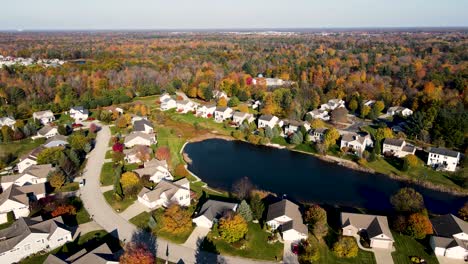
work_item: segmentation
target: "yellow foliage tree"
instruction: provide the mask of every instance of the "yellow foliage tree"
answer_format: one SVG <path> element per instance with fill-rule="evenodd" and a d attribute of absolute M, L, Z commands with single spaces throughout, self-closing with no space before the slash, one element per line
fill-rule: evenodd
<path fill-rule="evenodd" d="M 120 182 L 123 188 L 131 187 L 137 185 L 139 182 L 139 178 L 136 173 L 132 172 L 126 172 L 121 175 L 121 177 Z"/>
<path fill-rule="evenodd" d="M 221 219 L 219 223 L 219 229 L 221 237 L 227 242 L 230 243 L 236 242 L 244 237 L 248 230 L 248 226 L 246 221 L 243 217 L 238 214 L 231 214 Z"/>
<path fill-rule="evenodd" d="M 165 211 L 162 217 L 161 222 L 162 226 L 162 230 L 174 234 L 178 234 L 190 231 L 192 226 L 191 213 L 187 210 L 182 208 L 176 204 L 171 204 Z"/>
<path fill-rule="evenodd" d="M 225 107 L 227 106 L 227 102 L 226 98 L 222 97 L 218 100 L 218 106 L 221 107 Z"/>

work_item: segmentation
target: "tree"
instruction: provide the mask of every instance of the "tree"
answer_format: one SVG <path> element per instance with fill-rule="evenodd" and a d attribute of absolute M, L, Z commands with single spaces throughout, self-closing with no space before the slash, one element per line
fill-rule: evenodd
<path fill-rule="evenodd" d="M 393 221 L 393 225 L 392 225 L 394 230 L 401 233 L 405 231 L 407 227 L 407 222 L 406 217 L 402 215 L 398 215 Z"/>
<path fill-rule="evenodd" d="M 129 122 L 128 122 L 126 117 L 124 116 L 120 116 L 115 122 L 117 127 L 120 128 L 126 128 L 128 126 Z"/>
<path fill-rule="evenodd" d="M 354 237 L 341 237 L 338 241 L 334 243 L 332 251 L 339 257 L 342 258 L 352 258 L 357 256 L 359 249 L 356 241 Z"/>
<path fill-rule="evenodd" d="M 161 220 L 162 230 L 166 231 L 172 234 L 179 234 L 190 231 L 192 227 L 191 213 L 187 210 L 182 208 L 177 204 L 172 204 L 165 210 Z"/>
<path fill-rule="evenodd" d="M 250 207 L 252 211 L 252 215 L 254 219 L 259 220 L 262 218 L 265 207 L 265 206 L 259 195 L 260 194 L 254 194 L 250 202 Z"/>
<path fill-rule="evenodd" d="M 243 177 L 234 183 L 232 189 L 234 194 L 240 199 L 244 199 L 248 198 L 253 188 L 253 184 L 251 182 L 248 177 Z"/>
<path fill-rule="evenodd" d="M 247 105 L 243 104 L 242 104 L 238 106 L 238 110 L 241 112 L 245 113 L 249 113 L 249 109 Z"/>
<path fill-rule="evenodd" d="M 234 97 L 231 97 L 227 105 L 230 107 L 235 107 L 239 105 L 240 101 L 236 96 L 232 96 Z"/>
<path fill-rule="evenodd" d="M 301 144 L 303 141 L 303 136 L 301 132 L 299 131 L 298 131 L 292 135 L 291 139 L 291 143 L 297 145 Z"/>
<path fill-rule="evenodd" d="M 371 108 L 369 106 L 365 105 L 363 105 L 360 110 L 360 117 L 363 118 L 367 117 L 369 114 L 371 110 Z"/>
<path fill-rule="evenodd" d="M 3 126 L 1 129 L 2 136 L 3 140 L 3 142 L 10 142 L 12 140 L 13 136 L 13 130 L 8 126 Z"/>
<path fill-rule="evenodd" d="M 136 173 L 132 172 L 126 172 L 121 175 L 121 177 L 120 182 L 125 194 L 130 194 L 130 195 L 136 192 L 139 185 L 139 178 Z"/>
<path fill-rule="evenodd" d="M 421 212 L 425 208 L 423 198 L 421 194 L 411 188 L 401 188 L 396 194 L 391 197 L 391 203 L 394 207 L 396 211 L 401 212 L 408 213 L 412 213 Z"/>
<path fill-rule="evenodd" d="M 409 167 L 413 167 L 413 168 L 417 166 L 418 166 L 419 162 L 419 160 L 417 156 L 413 154 L 410 154 L 405 157 L 405 161 L 407 162 Z"/>
<path fill-rule="evenodd" d="M 68 132 L 67 125 L 61 125 L 59 126 L 58 127 L 58 133 L 61 135 L 68 135 Z"/>
<path fill-rule="evenodd" d="M 50 185 L 56 189 L 61 188 L 64 184 L 66 179 L 62 172 L 58 171 L 54 171 L 49 177 L 49 179 Z"/>
<path fill-rule="evenodd" d="M 347 117 L 348 113 L 347 109 L 343 107 L 341 107 L 334 109 L 331 113 L 331 120 L 336 123 L 346 123 L 348 122 L 348 118 Z"/>
<path fill-rule="evenodd" d="M 154 264 L 155 262 L 155 257 L 151 250 L 148 249 L 147 246 L 142 243 L 129 243 L 126 247 L 124 252 L 121 256 L 119 260 L 119 263 L 124 264 L 132 264 L 136 263 L 141 264 Z"/>
<path fill-rule="evenodd" d="M 310 224 L 312 227 L 312 231 L 315 236 L 320 239 L 321 238 L 325 236 L 328 232 L 327 219 L 327 214 L 325 210 L 323 208 L 316 204 L 315 204 L 308 208 L 308 209 L 305 214 L 305 218 L 306 222 Z"/>
<path fill-rule="evenodd" d="M 170 157 L 171 159 L 170 149 L 167 147 L 159 147 L 156 151 L 155 155 L 156 159 L 161 160 L 166 160 L 169 165 L 170 163 Z"/>
<path fill-rule="evenodd" d="M 337 129 L 335 128 L 331 128 L 327 130 L 326 130 L 324 134 L 324 138 L 323 143 L 327 149 L 336 144 L 336 141 L 339 139 L 340 135 Z"/>
<path fill-rule="evenodd" d="M 54 164 L 54 165 L 58 164 L 63 152 L 63 147 L 53 147 L 51 148 L 47 148 L 40 152 L 37 157 L 37 163 L 40 164 Z"/>
<path fill-rule="evenodd" d="M 432 234 L 433 230 L 432 225 L 427 215 L 425 215 L 421 213 L 414 213 L 409 216 L 407 225 L 406 234 L 413 237 L 417 239 L 422 239 L 426 237 L 426 235 Z"/>
<path fill-rule="evenodd" d="M 357 100 L 353 98 L 349 103 L 348 107 L 351 111 L 352 112 L 354 113 L 357 109 L 358 108 L 358 104 Z"/>
<path fill-rule="evenodd" d="M 117 142 L 112 146 L 112 150 L 115 152 L 123 152 L 124 146 L 122 143 L 118 142 Z"/>
<path fill-rule="evenodd" d="M 96 133 L 99 129 L 99 128 L 95 123 L 91 123 L 89 127 L 89 132 L 94 133 Z"/>
<path fill-rule="evenodd" d="M 222 218 L 219 222 L 219 227 L 220 235 L 226 242 L 231 243 L 235 242 L 243 238 L 248 231 L 248 226 L 246 221 L 243 217 L 238 214 L 233 214 L 231 213 Z"/>
<path fill-rule="evenodd" d="M 318 262 L 320 258 L 320 251 L 318 247 L 316 246 L 312 246 L 310 242 L 306 241 L 306 243 L 301 243 L 302 250 L 300 252 L 298 257 L 299 263 L 308 263 L 306 264 Z"/>
<path fill-rule="evenodd" d="M 72 204 L 68 204 L 66 205 L 59 205 L 55 210 L 51 212 L 52 217 L 55 217 L 67 214 L 68 215 L 76 215 L 76 210 L 75 206 L 71 205 Z"/>
<path fill-rule="evenodd" d="M 250 207 L 245 200 L 242 200 L 240 204 L 238 209 L 238 213 L 248 222 L 252 221 L 253 219 L 252 211 Z"/>
<path fill-rule="evenodd" d="M 84 150 L 85 146 L 88 142 L 88 140 L 83 134 L 79 133 L 76 133 L 69 136 L 68 140 L 71 148 L 73 149 L 80 150 Z"/>
<path fill-rule="evenodd" d="M 217 105 L 220 107 L 226 107 L 227 105 L 227 101 L 225 97 L 221 97 L 218 101 Z"/>
<path fill-rule="evenodd" d="M 316 129 L 325 127 L 325 124 L 323 120 L 316 118 L 318 119 L 313 119 L 310 121 L 310 125 L 311 129 Z"/>
<path fill-rule="evenodd" d="M 136 152 L 136 157 L 140 160 L 144 162 L 147 161 L 149 161 L 151 157 L 151 150 L 149 147 L 142 145 L 138 145 L 134 147 Z"/>

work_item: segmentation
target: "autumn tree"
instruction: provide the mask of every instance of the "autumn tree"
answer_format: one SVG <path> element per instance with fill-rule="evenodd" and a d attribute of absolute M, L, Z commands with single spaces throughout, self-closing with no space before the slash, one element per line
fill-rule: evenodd
<path fill-rule="evenodd" d="M 62 172 L 58 171 L 53 171 L 49 177 L 49 181 L 50 185 L 56 189 L 61 188 L 64 184 L 66 180 L 65 177 Z"/>
<path fill-rule="evenodd" d="M 71 148 L 78 150 L 84 150 L 85 147 L 88 142 L 88 140 L 83 134 L 79 133 L 76 133 L 69 136 L 68 141 L 70 145 Z"/>
<path fill-rule="evenodd" d="M 173 234 L 179 234 L 184 233 L 190 231 L 192 226 L 191 213 L 186 209 L 184 209 L 177 204 L 172 204 L 165 210 L 161 220 L 161 224 L 162 228 L 160 229 Z"/>
<path fill-rule="evenodd" d="M 151 156 L 151 150 L 149 147 L 142 145 L 138 145 L 133 148 L 135 148 L 136 156 L 140 161 L 145 162 L 150 160 Z"/>
<path fill-rule="evenodd" d="M 138 190 L 139 184 L 139 178 L 136 173 L 132 172 L 126 172 L 121 175 L 120 183 L 124 191 L 124 194 L 129 195 L 135 194 Z"/>
<path fill-rule="evenodd" d="M 468 202 L 466 202 L 463 207 L 459 209 L 458 213 L 459 217 L 465 221 L 468 221 Z"/>
<path fill-rule="evenodd" d="M 325 145 L 326 149 L 330 148 L 331 146 L 335 145 L 340 136 L 340 135 L 337 129 L 335 128 L 331 128 L 327 130 L 326 130 L 324 134 L 323 144 Z"/>
<path fill-rule="evenodd" d="M 244 199 L 248 198 L 254 186 L 253 185 L 249 179 L 248 177 L 243 177 L 234 183 L 232 189 L 233 193 L 240 199 Z"/>
<path fill-rule="evenodd" d="M 220 107 L 226 107 L 228 102 L 227 101 L 225 97 L 222 97 L 218 100 L 217 105 Z"/>
<path fill-rule="evenodd" d="M 340 237 L 338 241 L 334 243 L 332 250 L 338 257 L 343 258 L 353 258 L 357 256 L 359 249 L 356 241 L 354 237 Z"/>
<path fill-rule="evenodd" d="M 421 194 L 411 188 L 401 188 L 396 194 L 392 196 L 390 200 L 392 204 L 396 211 L 406 213 L 412 213 L 421 212 L 425 208 L 423 198 Z"/>
<path fill-rule="evenodd" d="M 185 167 L 184 164 L 181 163 L 177 165 L 174 170 L 174 174 L 177 176 L 181 177 L 185 177 L 189 176 L 189 173 Z"/>
<path fill-rule="evenodd" d="M 167 147 L 159 147 L 156 151 L 155 155 L 156 159 L 161 160 L 166 160 L 169 165 L 170 163 L 170 157 L 171 159 L 170 149 Z"/>
<path fill-rule="evenodd" d="M 305 218 L 306 222 L 310 224 L 312 227 L 312 232 L 316 237 L 320 239 L 325 236 L 328 232 L 327 218 L 327 214 L 325 210 L 323 208 L 316 204 L 315 204 L 308 208 L 308 209 L 305 214 Z"/>
<path fill-rule="evenodd" d="M 40 164 L 54 164 L 54 165 L 58 164 L 62 155 L 63 151 L 63 147 L 50 147 L 52 148 L 47 148 L 40 152 L 37 157 L 37 163 Z"/>
<path fill-rule="evenodd" d="M 433 233 L 433 230 L 431 222 L 428 217 L 427 215 L 420 213 L 412 213 L 408 218 L 406 233 L 408 235 L 413 237 L 417 239 L 422 239 L 426 237 L 426 235 L 429 235 Z"/>
<path fill-rule="evenodd" d="M 70 204 L 63 204 L 65 205 L 60 205 L 56 207 L 54 211 L 51 212 L 52 217 L 55 217 L 63 215 L 76 215 L 76 207 Z"/>
<path fill-rule="evenodd" d="M 317 119 L 313 119 L 310 121 L 310 125 L 311 129 L 316 129 L 325 127 L 325 124 L 323 120 L 316 118 Z"/>
<path fill-rule="evenodd" d="M 123 152 L 124 146 L 122 143 L 118 142 L 117 142 L 113 144 L 112 149 L 115 152 Z"/>
<path fill-rule="evenodd" d="M 345 107 L 341 107 L 334 109 L 331 113 L 331 121 L 337 123 L 347 123 L 348 121 L 348 116 L 347 118 L 348 112 Z"/>
<path fill-rule="evenodd" d="M 143 264 L 154 264 L 155 262 L 155 257 L 151 250 L 149 250 L 145 244 L 141 243 L 135 243 L 131 242 L 133 243 L 128 243 L 123 254 L 121 256 L 119 260 L 119 263 L 124 264 L 136 264 L 134 263 Z"/>
<path fill-rule="evenodd" d="M 219 227 L 220 235 L 226 242 L 231 243 L 235 242 L 243 238 L 246 234 L 248 230 L 248 226 L 246 221 L 243 217 L 238 214 L 232 214 L 227 215 L 220 219 L 219 223 Z"/>

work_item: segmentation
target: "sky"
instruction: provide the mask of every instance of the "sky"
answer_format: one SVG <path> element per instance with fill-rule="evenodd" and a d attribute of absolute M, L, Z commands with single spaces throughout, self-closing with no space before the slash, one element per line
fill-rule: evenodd
<path fill-rule="evenodd" d="M 0 30 L 87 30 L 110 29 L 182 29 L 295 28 L 391 27 L 443 27 L 468 26 L 468 0 L 0 0 Z"/>

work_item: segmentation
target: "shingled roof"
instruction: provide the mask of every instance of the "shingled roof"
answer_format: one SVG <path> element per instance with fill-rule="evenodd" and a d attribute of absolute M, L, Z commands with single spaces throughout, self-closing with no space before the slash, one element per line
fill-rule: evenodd
<path fill-rule="evenodd" d="M 83 249 L 69 257 L 63 260 L 55 255 L 49 255 L 47 259 L 45 260 L 44 264 L 104 264 L 110 261 L 111 262 L 117 261 L 116 256 L 112 252 L 108 245 L 105 243 L 101 244 L 101 245 L 89 252 L 85 249 Z"/>
<path fill-rule="evenodd" d="M 228 211 L 232 211 L 236 210 L 237 206 L 237 204 L 236 203 L 232 203 L 214 200 L 207 200 L 203 205 L 197 215 L 197 217 L 202 215 L 205 216 L 208 220 L 212 221 L 213 219 L 222 217 L 224 213 Z"/>
<path fill-rule="evenodd" d="M 451 150 L 443 148 L 431 148 L 430 151 L 430 153 L 433 153 L 446 156 L 457 158 L 459 156 L 459 152 L 458 152 Z"/>
<path fill-rule="evenodd" d="M 434 235 L 450 238 L 455 234 L 464 233 L 468 234 L 468 223 L 457 217 L 452 214 L 447 214 L 431 219 L 434 232 Z"/>
<path fill-rule="evenodd" d="M 383 234 L 392 239 L 393 240 L 392 234 L 389 228 L 387 219 L 385 216 L 371 215 L 362 214 L 346 213 L 341 213 L 341 218 L 342 228 L 350 225 L 355 227 L 359 229 L 364 229 L 367 231 L 369 238 L 375 237 L 379 235 Z"/>

